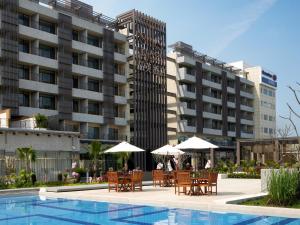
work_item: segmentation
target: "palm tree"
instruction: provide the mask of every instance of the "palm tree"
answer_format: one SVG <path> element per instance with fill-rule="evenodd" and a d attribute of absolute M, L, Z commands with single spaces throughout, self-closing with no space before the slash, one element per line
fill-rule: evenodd
<path fill-rule="evenodd" d="M 24 160 L 26 165 L 26 173 L 31 172 L 31 162 L 34 162 L 36 159 L 36 151 L 31 147 L 25 147 L 21 148 L 17 148 L 18 158 L 19 156 L 20 160 Z"/>
<path fill-rule="evenodd" d="M 118 164 L 122 166 L 124 162 L 124 170 L 127 171 L 128 171 L 128 161 L 131 155 L 131 152 L 122 152 L 118 153 Z"/>
<path fill-rule="evenodd" d="M 100 141 L 92 141 L 88 146 L 88 150 L 89 154 L 92 159 L 93 165 L 94 177 L 96 177 L 96 173 L 98 164 L 98 160 L 103 156 L 105 148 L 104 147 L 101 143 Z"/>

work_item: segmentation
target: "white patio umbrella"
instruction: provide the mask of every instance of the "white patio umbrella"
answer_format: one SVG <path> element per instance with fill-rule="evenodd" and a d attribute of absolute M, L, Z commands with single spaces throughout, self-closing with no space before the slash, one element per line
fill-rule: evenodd
<path fill-rule="evenodd" d="M 103 152 L 106 153 L 112 153 L 129 152 L 141 152 L 146 151 L 142 149 L 128 143 L 124 141 L 115 146 Z"/>
<path fill-rule="evenodd" d="M 209 142 L 195 136 L 194 136 L 183 142 L 175 146 L 176 148 L 181 149 L 210 149 L 219 148 L 219 147 Z"/>
<path fill-rule="evenodd" d="M 151 152 L 152 154 L 163 155 L 173 155 L 175 156 L 184 154 L 186 152 L 184 152 L 177 148 L 170 145 L 166 145 L 162 147 Z"/>
<path fill-rule="evenodd" d="M 142 149 L 128 143 L 124 141 L 117 145 L 103 152 L 106 153 L 126 153 L 122 155 L 124 156 L 122 157 L 125 162 L 125 166 L 124 164 L 125 170 L 128 170 L 128 166 L 127 162 L 130 156 L 129 152 L 130 153 L 135 152 L 142 152 L 146 151 Z"/>
<path fill-rule="evenodd" d="M 218 148 L 220 148 L 219 147 L 209 142 L 195 136 L 175 146 L 176 148 L 181 149 L 186 149 L 197 150 L 201 152 L 201 150 L 210 149 L 211 151 L 211 161 L 212 167 L 214 164 L 213 156 L 214 154 L 214 150 L 212 149 Z M 196 155 L 196 151 L 192 154 L 194 157 L 192 157 L 192 162 L 194 168 L 198 169 L 198 167 L 195 167 L 198 165 L 197 161 L 194 161 L 198 159 L 194 156 Z M 194 160 L 193 159 L 194 158 Z"/>

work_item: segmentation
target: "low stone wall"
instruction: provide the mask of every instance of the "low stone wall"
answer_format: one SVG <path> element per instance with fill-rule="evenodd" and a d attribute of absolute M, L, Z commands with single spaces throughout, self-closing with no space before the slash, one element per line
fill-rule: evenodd
<path fill-rule="evenodd" d="M 279 171 L 281 169 L 261 169 L 261 192 L 265 192 L 269 191 L 267 189 L 268 185 L 268 181 L 272 173 L 273 170 L 275 173 Z M 288 168 L 290 169 L 284 169 L 286 170 L 293 171 L 297 171 L 299 170 L 292 168 Z"/>

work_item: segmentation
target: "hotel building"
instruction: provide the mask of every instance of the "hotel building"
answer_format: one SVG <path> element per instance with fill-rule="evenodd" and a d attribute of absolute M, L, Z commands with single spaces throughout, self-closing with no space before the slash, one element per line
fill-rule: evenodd
<path fill-rule="evenodd" d="M 255 95 L 253 94 L 255 83 L 245 78 L 243 71 L 218 60 L 197 52 L 189 45 L 182 42 L 178 42 L 170 46 L 173 50 L 168 54 L 167 65 L 167 76 L 168 80 L 167 84 L 168 96 L 168 135 L 171 145 L 176 143 L 194 135 L 202 136 L 227 149 L 234 148 L 234 141 L 238 138 L 254 138 L 254 101 Z"/>
<path fill-rule="evenodd" d="M 237 61 L 239 62 L 229 63 L 232 65 L 243 70 L 246 75 L 247 79 L 254 82 L 254 106 L 255 110 L 254 114 L 255 130 L 255 139 L 265 139 L 272 138 L 276 136 L 276 98 L 277 80 L 277 76 L 273 73 L 260 66 L 251 66 L 242 61 Z"/>
<path fill-rule="evenodd" d="M 1 62 L 0 85 L 1 90 L 0 99 L 0 109 L 10 109 L 12 121 L 25 119 L 39 113 L 46 115 L 49 119 L 49 129 L 69 131 L 80 131 L 82 143 L 93 139 L 99 139 L 105 142 L 111 142 L 129 139 L 129 110 L 127 106 L 128 92 L 127 78 L 129 69 L 127 64 L 128 48 L 127 36 L 117 31 L 117 20 L 105 16 L 95 12 L 91 6 L 75 0 L 70 1 L 2 0 L 1 5 L 1 42 L 0 46 Z"/>

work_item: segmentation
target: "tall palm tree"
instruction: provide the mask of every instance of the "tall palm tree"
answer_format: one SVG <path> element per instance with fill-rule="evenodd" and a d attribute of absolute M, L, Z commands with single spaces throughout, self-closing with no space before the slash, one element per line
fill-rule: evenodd
<path fill-rule="evenodd" d="M 36 151 L 31 147 L 25 147 L 21 148 L 17 148 L 18 158 L 19 156 L 20 160 L 24 160 L 26 165 L 26 173 L 31 172 L 31 162 L 34 162 L 36 159 Z"/>
<path fill-rule="evenodd" d="M 92 159 L 94 175 L 94 177 L 96 177 L 96 173 L 98 164 L 98 160 L 101 159 L 104 153 L 105 148 L 101 143 L 100 141 L 92 141 L 88 146 L 88 150 L 89 154 Z"/>

